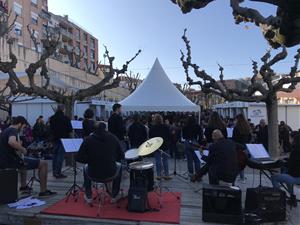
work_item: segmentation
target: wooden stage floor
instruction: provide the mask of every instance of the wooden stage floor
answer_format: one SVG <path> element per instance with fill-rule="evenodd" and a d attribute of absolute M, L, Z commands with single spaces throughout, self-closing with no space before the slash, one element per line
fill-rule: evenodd
<path fill-rule="evenodd" d="M 52 197 L 45 199 L 47 203 L 46 205 L 39 207 L 34 207 L 30 209 L 21 209 L 23 210 L 10 209 L 5 205 L 0 206 L 0 225 L 8 224 L 17 225 L 65 225 L 69 224 L 76 225 L 89 225 L 112 224 L 137 224 L 141 225 L 152 224 L 158 224 L 156 223 L 129 221 L 94 219 L 81 218 L 77 217 L 58 216 L 41 214 L 40 211 L 45 208 L 63 198 L 66 192 L 73 182 L 72 170 L 67 171 L 68 178 L 59 180 L 53 178 L 49 171 L 48 188 L 59 193 Z M 187 181 L 179 176 L 174 176 L 172 180 L 164 182 L 164 186 L 167 186 L 171 191 L 182 192 L 181 215 L 180 224 L 202 225 L 203 224 L 214 224 L 212 223 L 204 223 L 202 220 L 202 193 L 201 188 L 203 183 L 207 183 L 207 177 L 205 177 L 204 181 L 197 183 L 191 183 Z M 248 168 L 245 170 L 247 179 L 246 184 L 243 184 L 237 181 L 236 185 L 240 186 L 243 191 L 243 199 L 245 199 L 245 192 L 247 187 L 256 187 L 259 183 L 259 177 L 257 171 Z M 296 225 L 300 224 L 300 205 L 298 208 L 294 208 L 291 210 L 287 206 L 287 221 L 278 224 L 292 224 Z M 177 174 L 184 174 L 186 170 L 186 161 L 182 160 L 177 161 Z M 81 185 L 83 180 L 82 173 L 78 173 L 78 184 Z M 123 182 L 122 185 L 126 190 L 128 186 L 128 175 Z M 173 175 L 174 167 L 174 161 L 170 160 L 170 171 Z M 263 177 L 263 185 L 270 186 L 270 181 Z M 34 189 L 36 195 L 39 189 L 38 184 L 34 184 Z M 298 199 L 300 198 L 300 188 L 295 188 Z M 200 189 L 198 193 L 194 191 Z M 50 161 L 48 165 L 52 165 Z"/>

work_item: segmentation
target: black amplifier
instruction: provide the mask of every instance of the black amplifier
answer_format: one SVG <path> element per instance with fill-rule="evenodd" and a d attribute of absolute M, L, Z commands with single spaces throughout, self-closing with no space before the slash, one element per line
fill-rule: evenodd
<path fill-rule="evenodd" d="M 1 183 L 0 188 L 0 204 L 5 204 L 14 202 L 18 200 L 18 173 L 16 169 L 0 169 L 0 179 Z"/>
<path fill-rule="evenodd" d="M 146 187 L 139 187 L 131 186 L 128 193 L 128 211 L 131 212 L 145 212 L 147 209 L 147 198 L 148 193 Z"/>
<path fill-rule="evenodd" d="M 239 187 L 234 187 L 214 185 L 203 185 L 203 191 L 202 214 L 202 220 L 206 222 L 212 222 L 226 224 L 242 224 L 242 199 L 241 197 L 242 193 Z"/>
<path fill-rule="evenodd" d="M 284 191 L 277 189 L 269 187 L 258 187 L 256 188 L 248 188 L 246 193 L 245 212 L 248 213 L 254 213 L 258 215 L 264 222 L 269 222 L 284 221 L 286 217 L 286 195 Z"/>

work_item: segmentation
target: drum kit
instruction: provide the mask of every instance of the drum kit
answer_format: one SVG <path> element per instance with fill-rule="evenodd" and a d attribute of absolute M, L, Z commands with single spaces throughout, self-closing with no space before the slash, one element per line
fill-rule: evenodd
<path fill-rule="evenodd" d="M 163 139 L 160 137 L 156 137 L 148 140 L 141 145 L 136 149 L 131 149 L 125 152 L 125 158 L 128 172 L 130 173 L 130 187 L 137 186 L 145 186 L 148 192 L 155 191 L 159 190 L 158 195 L 159 193 L 159 201 L 160 209 L 162 206 L 161 201 L 162 193 L 162 189 L 167 187 L 162 187 L 162 179 L 160 179 L 159 185 L 155 188 L 154 175 L 154 163 L 144 160 L 143 157 L 148 156 L 157 151 L 159 151 L 163 154 L 168 154 L 163 152 L 163 151 L 159 149 L 163 143 Z"/>

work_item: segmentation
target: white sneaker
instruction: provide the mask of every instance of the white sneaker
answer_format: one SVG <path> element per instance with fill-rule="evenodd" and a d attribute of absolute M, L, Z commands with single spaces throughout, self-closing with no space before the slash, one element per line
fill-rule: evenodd
<path fill-rule="evenodd" d="M 92 196 L 91 198 L 89 198 L 87 197 L 85 193 L 84 195 L 84 199 L 87 204 L 92 204 L 93 200 Z"/>

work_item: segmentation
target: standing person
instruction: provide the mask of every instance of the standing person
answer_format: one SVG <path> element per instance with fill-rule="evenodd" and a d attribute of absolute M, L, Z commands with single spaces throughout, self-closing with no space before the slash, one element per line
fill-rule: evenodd
<path fill-rule="evenodd" d="M 149 138 L 159 137 L 163 138 L 163 143 L 161 147 L 160 148 L 163 152 L 167 152 L 169 150 L 170 144 L 170 131 L 168 127 L 164 124 L 163 123 L 163 119 L 161 115 L 157 114 L 155 114 L 153 123 L 154 122 L 149 131 Z M 163 178 L 166 180 L 169 180 L 173 178 L 169 176 L 168 157 L 167 155 L 162 153 L 158 150 L 154 152 L 154 154 L 156 165 L 157 178 L 158 180 L 162 178 L 162 166 L 164 170 L 164 174 Z M 162 163 L 163 165 L 160 164 Z"/>
<path fill-rule="evenodd" d="M 183 139 L 185 139 L 185 152 L 187 160 L 187 165 L 190 178 L 194 177 L 196 171 L 200 170 L 200 161 L 196 155 L 194 151 L 195 151 L 196 147 L 191 144 L 195 143 L 199 144 L 202 140 L 203 136 L 203 132 L 201 126 L 197 124 L 196 120 L 193 116 L 189 116 L 186 124 L 183 128 L 182 133 Z"/>
<path fill-rule="evenodd" d="M 227 128 L 225 123 L 220 117 L 218 113 L 214 111 L 215 112 L 212 112 L 209 118 L 209 120 L 206 128 L 204 134 L 207 140 L 207 143 L 212 143 L 213 141 L 212 136 L 212 132 L 216 129 L 220 130 L 222 133 L 224 138 L 227 138 Z"/>
<path fill-rule="evenodd" d="M 279 138 L 280 144 L 282 147 L 284 151 L 284 153 L 286 153 L 290 152 L 291 148 L 290 140 L 290 132 L 293 130 L 283 121 L 281 121 L 279 127 Z"/>
<path fill-rule="evenodd" d="M 47 135 L 47 128 L 44 122 L 43 117 L 44 116 L 39 116 L 37 119 L 35 124 L 34 124 L 32 132 L 33 134 L 34 141 L 39 142 L 40 142 L 46 139 Z"/>
<path fill-rule="evenodd" d="M 94 111 L 91 109 L 89 108 L 85 110 L 84 115 L 84 119 L 82 123 L 83 129 L 83 137 L 89 136 L 89 135 L 95 131 L 95 120 L 93 119 L 94 117 Z"/>
<path fill-rule="evenodd" d="M 65 151 L 61 141 L 62 138 L 68 138 L 70 137 L 73 130 L 72 127 L 70 119 L 66 116 L 65 116 L 64 112 L 65 108 L 64 105 L 58 105 L 57 108 L 56 112 L 52 117 L 51 116 L 49 121 L 50 125 L 50 129 L 52 134 L 54 147 L 53 162 L 52 161 L 53 176 L 56 178 L 66 178 L 67 176 L 63 174 L 62 173 L 62 168 L 64 159 Z"/>
<path fill-rule="evenodd" d="M 130 143 L 130 147 L 133 148 L 137 148 L 143 143 L 147 140 L 147 134 L 146 127 L 140 122 L 140 118 L 138 114 L 135 114 L 133 118 L 133 122 L 134 121 L 131 125 L 128 130 L 128 135 Z"/>
<path fill-rule="evenodd" d="M 263 145 L 267 151 L 269 151 L 268 148 L 268 126 L 266 124 L 264 119 L 261 119 L 259 125 L 258 124 L 255 130 L 256 130 L 256 135 L 257 139 L 256 142 L 260 144 L 264 144 Z"/>
<path fill-rule="evenodd" d="M 113 105 L 113 112 L 108 121 L 108 131 L 109 131 L 115 135 L 119 140 L 123 151 L 126 151 L 126 145 L 124 137 L 125 135 L 125 127 L 121 113 L 122 113 L 122 106 L 119 104 L 117 103 Z"/>
<path fill-rule="evenodd" d="M 236 121 L 235 126 L 233 129 L 233 134 L 232 139 L 237 143 L 242 145 L 245 150 L 246 148 L 246 144 L 251 142 L 251 129 L 248 122 L 243 115 L 244 114 L 238 114 L 236 117 Z M 240 172 L 240 179 L 242 183 L 245 183 L 246 179 L 245 175 L 244 174 L 244 170 L 243 170 L 241 171 Z"/>
<path fill-rule="evenodd" d="M 21 155 L 27 155 L 27 150 L 22 146 L 20 138 L 20 133 L 25 127 L 27 123 L 26 119 L 22 116 L 18 116 L 13 119 L 12 124 L 1 133 L 0 140 L 0 169 L 8 169 L 10 168 L 15 169 L 19 169 L 20 173 L 21 180 L 21 184 L 20 191 L 25 192 L 23 191 L 30 192 L 33 188 L 26 186 L 26 170 L 38 169 L 38 171 L 40 182 L 40 190 L 39 197 L 49 196 L 57 193 L 47 190 L 47 177 L 48 165 L 46 161 L 24 156 L 25 157 L 20 161 Z"/>

